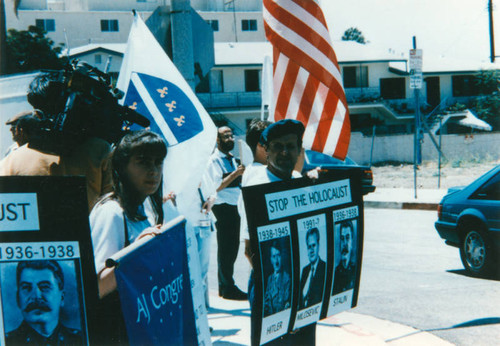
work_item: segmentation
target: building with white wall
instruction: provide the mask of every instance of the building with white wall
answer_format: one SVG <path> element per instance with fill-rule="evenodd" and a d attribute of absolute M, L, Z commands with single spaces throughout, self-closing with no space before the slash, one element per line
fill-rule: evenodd
<path fill-rule="evenodd" d="M 263 24 L 261 0 L 190 0 L 191 5 L 212 27 L 215 44 L 215 65 L 196 90 L 199 98 L 216 120 L 229 120 L 236 128 L 236 132 L 243 133 L 249 120 L 261 114 L 261 73 L 264 56 L 271 55 L 271 46 L 266 42 Z M 18 9 L 18 17 L 12 12 L 13 0 L 6 0 L 7 27 L 22 30 L 29 25 L 42 26 L 56 43 L 63 43 L 67 38 L 72 56 L 85 60 L 103 70 L 108 56 L 112 57 L 111 73 L 119 71 L 122 51 L 107 44 L 125 44 L 132 20 L 131 10 L 135 8 L 145 21 L 158 6 L 170 6 L 170 0 L 22 0 Z M 333 41 L 334 46 L 342 73 L 351 116 L 352 130 L 370 134 L 374 124 L 381 133 L 412 133 L 415 106 L 413 89 L 410 89 L 409 78 L 408 58 L 391 50 L 383 50 L 349 41 Z M 424 52 L 424 82 L 420 94 L 421 105 L 428 110 L 438 106 L 442 108 L 458 102 L 464 102 L 473 95 L 471 76 L 483 69 L 499 68 L 499 65 L 464 62 L 432 58 L 432 52 Z"/>

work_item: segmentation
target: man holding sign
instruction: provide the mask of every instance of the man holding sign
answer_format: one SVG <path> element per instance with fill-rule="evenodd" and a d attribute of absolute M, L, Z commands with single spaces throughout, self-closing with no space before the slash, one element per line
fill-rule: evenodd
<path fill-rule="evenodd" d="M 284 119 L 270 125 L 263 131 L 259 142 L 264 146 L 267 156 L 267 166 L 256 167 L 244 186 L 249 186 L 297 178 L 301 177 L 300 173 L 294 171 L 295 165 L 299 157 L 302 146 L 302 139 L 304 132 L 304 127 L 302 123 L 296 120 L 288 119 Z M 285 340 L 290 343 L 295 344 L 315 344 L 315 324 L 311 324 L 296 331 L 290 335 L 285 335 L 281 337 L 281 341 Z M 257 340 L 255 322 L 261 317 L 256 315 L 252 299 L 250 302 L 252 311 L 251 320 L 251 345 L 259 345 L 261 340 Z M 252 276 L 249 285 L 249 293 L 252 291 L 254 284 Z M 245 239 L 249 239 L 248 226 L 245 229 Z M 249 258 L 253 259 L 254 254 L 250 254 Z"/>

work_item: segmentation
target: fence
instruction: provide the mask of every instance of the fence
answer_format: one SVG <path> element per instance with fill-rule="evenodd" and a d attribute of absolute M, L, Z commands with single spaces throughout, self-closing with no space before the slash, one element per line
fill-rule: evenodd
<path fill-rule="evenodd" d="M 450 162 L 458 160 L 468 161 L 475 160 L 480 160 L 495 161 L 500 159 L 500 133 L 479 133 L 464 135 L 442 135 L 442 151 L 446 159 Z M 407 162 L 413 162 L 414 142 L 412 134 L 406 135 L 398 135 L 376 136 L 374 142 L 372 163 L 377 163 L 386 161 Z M 360 133 L 352 133 L 350 146 L 348 154 L 352 159 L 360 164 L 369 164 L 372 139 L 371 137 L 365 137 Z M 422 157 L 424 161 L 438 161 L 438 153 L 429 136 L 425 134 L 422 149 Z"/>

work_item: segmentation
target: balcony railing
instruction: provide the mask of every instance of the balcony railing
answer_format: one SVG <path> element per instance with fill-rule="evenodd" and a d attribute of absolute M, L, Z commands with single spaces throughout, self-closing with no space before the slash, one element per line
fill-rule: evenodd
<path fill-rule="evenodd" d="M 345 90 L 346 96 L 348 103 L 352 103 L 367 102 L 373 101 L 375 99 L 380 98 L 380 92 L 379 88 L 375 87 L 367 87 L 365 88 L 346 88 Z"/>
<path fill-rule="evenodd" d="M 261 103 L 261 92 L 225 92 L 221 93 L 198 93 L 197 96 L 205 108 L 210 109 L 230 108 L 249 107 L 260 107 Z"/>

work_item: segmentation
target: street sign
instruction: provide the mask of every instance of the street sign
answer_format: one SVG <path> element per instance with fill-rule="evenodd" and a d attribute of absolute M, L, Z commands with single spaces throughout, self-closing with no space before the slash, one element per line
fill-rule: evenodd
<path fill-rule="evenodd" d="M 422 49 L 411 49 L 409 53 L 410 58 L 409 62 L 410 68 L 410 89 L 421 89 L 423 84 L 422 65 Z"/>

